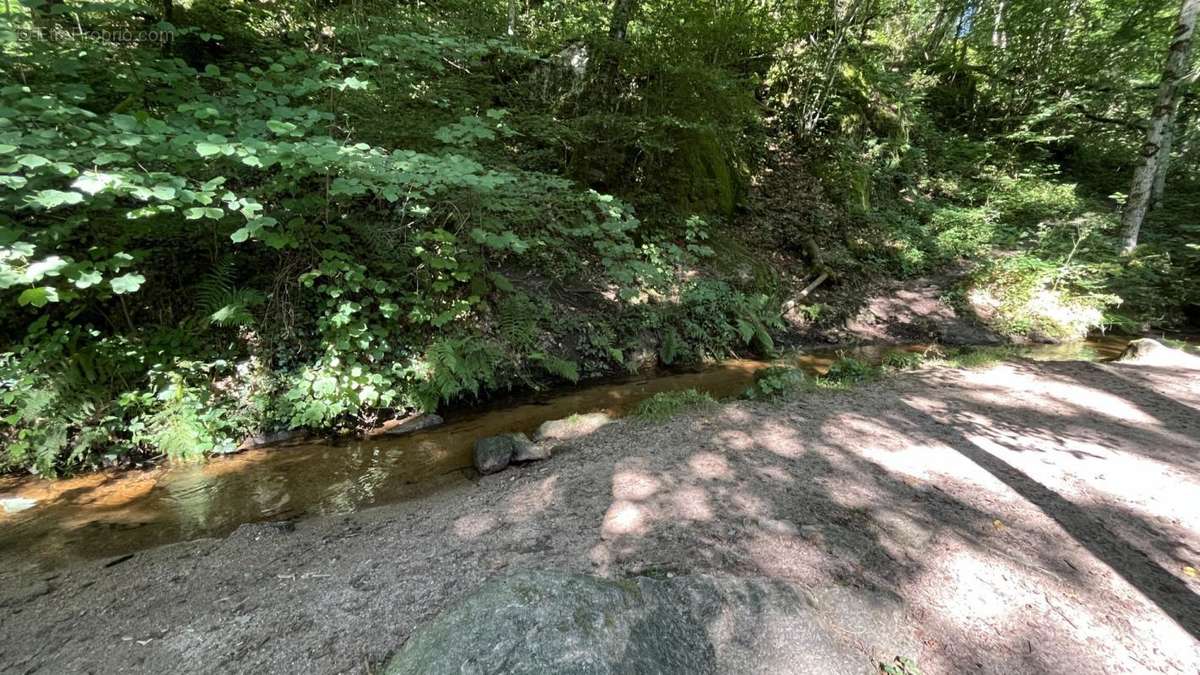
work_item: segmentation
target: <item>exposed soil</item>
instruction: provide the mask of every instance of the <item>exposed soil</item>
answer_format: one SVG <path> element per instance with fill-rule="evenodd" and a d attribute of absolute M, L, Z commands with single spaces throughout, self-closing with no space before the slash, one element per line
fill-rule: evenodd
<path fill-rule="evenodd" d="M 802 309 L 793 309 L 784 316 L 789 325 L 790 341 L 799 344 L 876 344 L 939 343 L 947 345 L 994 345 L 1009 341 L 990 329 L 972 313 L 958 311 L 944 296 L 959 281 L 955 275 L 948 276 L 899 280 L 886 279 L 850 282 L 822 289 L 810 298 L 809 303 L 819 303 L 823 312 L 815 317 L 807 316 Z"/>
<path fill-rule="evenodd" d="M 183 543 L 47 574 L 0 572 L 0 672 L 372 672 L 419 625 L 495 576 L 522 569 L 545 568 L 613 577 L 666 572 L 780 579 L 810 587 L 895 593 L 922 646 L 914 656 L 927 673 L 1052 673 L 1111 672 L 1197 673 L 1200 660 L 1200 483 L 1200 371 L 1146 365 L 1019 362 L 976 371 L 936 369 L 898 377 L 850 392 L 816 392 L 779 403 L 735 403 L 659 425 L 620 420 L 561 448 L 552 459 L 474 481 L 452 478 L 415 500 L 340 517 L 244 526 L 227 538 Z"/>

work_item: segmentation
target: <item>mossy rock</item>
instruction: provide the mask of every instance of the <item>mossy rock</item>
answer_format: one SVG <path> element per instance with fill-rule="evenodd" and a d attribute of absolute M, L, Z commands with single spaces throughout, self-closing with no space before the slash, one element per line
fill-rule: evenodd
<path fill-rule="evenodd" d="M 677 177 L 678 184 L 674 187 L 678 196 L 677 206 L 685 213 L 731 216 L 745 191 L 748 171 L 731 157 L 722 146 L 714 130 L 701 129 L 688 131 L 678 143 L 673 176 Z"/>

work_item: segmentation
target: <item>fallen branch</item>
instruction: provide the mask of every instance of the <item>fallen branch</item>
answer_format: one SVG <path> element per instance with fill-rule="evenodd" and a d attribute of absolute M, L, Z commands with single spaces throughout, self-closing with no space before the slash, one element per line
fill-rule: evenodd
<path fill-rule="evenodd" d="M 803 290 L 799 293 L 798 297 L 801 299 L 805 298 L 816 289 L 830 277 L 829 272 L 822 272 L 817 278 L 817 279 L 810 284 Z"/>

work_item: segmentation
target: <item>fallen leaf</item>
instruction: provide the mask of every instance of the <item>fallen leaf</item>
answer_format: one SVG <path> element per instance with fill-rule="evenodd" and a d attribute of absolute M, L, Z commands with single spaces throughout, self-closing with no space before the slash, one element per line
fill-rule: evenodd
<path fill-rule="evenodd" d="M 1183 569 L 1184 574 L 1190 577 L 1198 577 L 1198 572 L 1196 568 L 1189 566 L 1185 566 Z"/>

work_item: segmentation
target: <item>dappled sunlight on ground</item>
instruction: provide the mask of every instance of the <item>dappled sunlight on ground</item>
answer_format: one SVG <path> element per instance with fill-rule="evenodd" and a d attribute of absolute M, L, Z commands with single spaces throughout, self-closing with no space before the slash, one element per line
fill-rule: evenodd
<path fill-rule="evenodd" d="M 898 629 L 922 646 L 915 656 L 927 673 L 1200 672 L 1200 580 L 1184 572 L 1200 563 L 1200 394 L 1184 376 L 1125 366 L 1017 363 L 980 371 L 932 370 L 903 375 L 851 391 L 805 393 L 778 403 L 737 403 L 658 424 L 620 421 L 558 446 L 553 459 L 470 482 L 460 481 L 414 501 L 299 527 L 293 536 L 241 530 L 227 541 L 195 545 L 202 554 L 178 590 L 198 606 L 224 607 L 224 596 L 250 599 L 235 625 L 225 615 L 196 615 L 161 600 L 169 553 L 152 552 L 125 563 L 125 578 L 147 579 L 135 588 L 119 588 L 105 575 L 74 571 L 38 623 L 70 627 L 72 636 L 98 634 L 80 606 L 110 606 L 130 634 L 160 626 L 192 627 L 225 641 L 267 639 L 254 653 L 267 664 L 287 649 L 270 638 L 289 631 L 342 637 L 314 658 L 329 667 L 384 658 L 415 625 L 488 579 L 520 569 L 552 568 L 610 576 L 699 574 L 726 577 L 767 577 L 805 592 L 839 588 L 869 606 L 888 599 L 902 609 Z M 207 648 L 182 636 L 145 647 L 161 663 Z M 893 652 L 877 635 L 857 635 L 865 662 Z M 32 632 L 6 621 L 0 635 L 10 645 L 32 644 Z M 63 663 L 83 662 L 91 645 L 67 641 L 60 646 Z M 346 621 L 398 627 L 399 635 L 343 630 Z M 276 581 L 281 567 L 301 571 L 296 581 Z M 330 575 L 327 582 L 301 581 L 304 573 Z M 248 587 L 229 577 L 229 569 L 241 570 Z M 830 631 L 844 630 L 831 614 Z"/>

